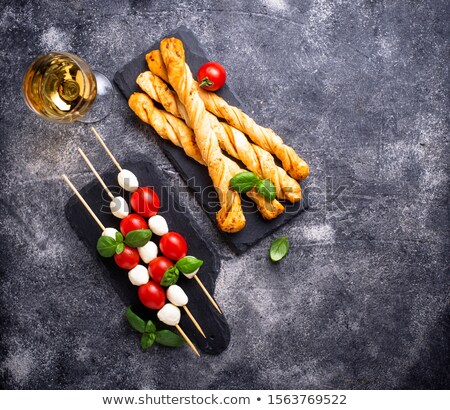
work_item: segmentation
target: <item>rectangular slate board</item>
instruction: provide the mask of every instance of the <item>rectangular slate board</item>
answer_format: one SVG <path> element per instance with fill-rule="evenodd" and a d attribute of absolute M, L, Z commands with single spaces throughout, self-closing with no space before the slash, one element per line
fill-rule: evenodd
<path fill-rule="evenodd" d="M 216 223 L 215 216 L 220 207 L 218 203 L 217 196 L 208 173 L 207 167 L 202 166 L 186 155 L 182 149 L 159 137 L 149 125 L 149 134 L 156 139 L 164 152 L 190 188 L 206 213 Z M 242 194 L 242 206 L 247 221 L 246 226 L 242 231 L 233 234 L 221 232 L 226 241 L 235 252 L 240 254 L 290 220 L 295 216 L 308 207 L 308 199 L 306 194 L 300 202 L 294 204 L 285 201 L 281 201 L 285 207 L 285 212 L 273 220 L 267 221 L 263 219 L 257 209 L 255 204 Z M 145 56 L 150 50 L 159 49 L 159 41 L 127 64 L 115 74 L 114 80 L 124 96 L 128 99 L 133 92 L 142 92 L 136 82 L 137 76 L 144 71 L 148 71 Z M 197 72 L 200 66 L 209 61 L 207 56 L 192 32 L 185 27 L 181 27 L 165 36 L 178 38 L 183 41 L 185 52 L 186 60 L 193 73 Z M 239 107 L 245 111 L 239 98 L 234 94 L 229 85 L 226 85 L 217 93 L 230 104 Z M 244 164 L 238 163 L 242 168 L 246 168 Z"/>

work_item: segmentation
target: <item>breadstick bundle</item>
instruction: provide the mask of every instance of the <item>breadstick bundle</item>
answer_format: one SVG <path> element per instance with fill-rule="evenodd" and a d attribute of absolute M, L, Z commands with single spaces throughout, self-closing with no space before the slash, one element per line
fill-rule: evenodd
<path fill-rule="evenodd" d="M 208 171 L 218 195 L 221 207 L 216 217 L 219 228 L 226 232 L 238 232 L 245 227 L 245 217 L 242 210 L 239 194 L 229 186 L 231 178 L 244 170 L 223 152 L 240 161 L 260 178 L 270 180 L 275 187 L 277 199 L 297 202 L 302 198 L 300 184 L 295 180 L 307 178 L 309 171 L 308 165 L 295 152 L 292 148 L 284 144 L 281 138 L 270 129 L 259 126 L 248 116 L 239 109 L 229 105 L 215 93 L 202 89 L 194 79 L 185 59 L 182 41 L 174 38 L 168 38 L 161 41 L 160 50 L 154 50 L 147 54 L 146 59 L 150 71 L 142 72 L 136 81 L 144 93 L 134 93 L 129 100 L 129 105 L 139 118 L 153 127 L 161 138 L 167 139 L 184 150 L 186 154 L 207 167 Z M 284 206 L 276 199 L 269 200 L 253 188 L 245 194 L 255 202 L 260 213 L 266 219 L 274 219 L 284 210 Z M 282 168 L 276 164 L 273 154 L 282 162 Z M 165 110 L 157 108 L 152 101 L 159 103 Z M 218 117 L 224 120 L 219 122 Z"/>

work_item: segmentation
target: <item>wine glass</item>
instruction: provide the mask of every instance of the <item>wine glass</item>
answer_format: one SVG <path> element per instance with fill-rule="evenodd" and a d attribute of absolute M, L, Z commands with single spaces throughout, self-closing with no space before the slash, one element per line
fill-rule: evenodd
<path fill-rule="evenodd" d="M 83 59 L 69 52 L 53 52 L 37 57 L 32 63 L 25 74 L 23 82 L 23 96 L 30 109 L 40 116 L 51 121 L 61 123 L 69 123 L 77 120 L 86 123 L 96 122 L 106 117 L 109 113 L 114 95 L 111 83 L 102 73 L 93 71 Z"/>

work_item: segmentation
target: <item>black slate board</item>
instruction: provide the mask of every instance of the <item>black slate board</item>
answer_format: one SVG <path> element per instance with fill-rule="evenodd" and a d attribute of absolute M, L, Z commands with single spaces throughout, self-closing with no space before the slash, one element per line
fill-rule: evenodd
<path fill-rule="evenodd" d="M 168 222 L 170 230 L 176 231 L 184 236 L 188 244 L 188 253 L 202 259 L 204 263 L 198 274 L 204 285 L 212 295 L 219 270 L 217 258 L 207 242 L 202 236 L 197 227 L 181 207 L 176 198 L 171 195 L 158 176 L 159 172 L 153 164 L 144 161 L 129 163 L 124 163 L 123 167 L 130 170 L 136 174 L 141 186 L 148 186 L 154 188 L 161 200 L 161 207 L 159 214 L 165 217 Z M 103 272 L 107 280 L 111 282 L 114 288 L 126 306 L 133 305 L 133 310 L 148 319 L 156 320 L 156 312 L 145 308 L 140 302 L 137 295 L 137 288 L 129 282 L 127 272 L 117 266 L 112 258 L 101 258 L 96 250 L 96 242 L 101 233 L 99 228 L 74 194 L 69 200 L 65 208 L 66 216 L 71 226 L 93 255 L 104 267 Z M 189 298 L 188 306 L 207 336 L 203 338 L 183 311 L 180 325 L 195 344 L 204 352 L 208 354 L 217 355 L 227 348 L 230 340 L 230 331 L 224 315 L 220 315 L 206 297 L 195 280 L 190 280 L 181 275 L 178 283 L 185 291 Z M 97 180 L 95 179 L 80 190 L 81 194 L 105 226 L 119 229 L 120 221 L 109 212 L 109 201 Z M 101 175 L 113 193 L 123 195 L 129 204 L 129 195 L 123 193 L 117 185 L 117 170 Z M 151 239 L 158 244 L 159 237 L 155 236 Z M 158 321 L 160 328 L 164 326 Z"/>
<path fill-rule="evenodd" d="M 165 154 L 173 164 L 192 191 L 204 210 L 215 223 L 215 216 L 220 207 L 217 200 L 217 196 L 206 168 L 187 156 L 182 149 L 159 137 L 149 125 L 149 133 L 157 140 Z M 235 252 L 240 254 L 284 224 L 308 207 L 308 200 L 305 194 L 303 200 L 295 204 L 285 201 L 285 212 L 272 221 L 265 221 L 257 210 L 255 204 L 243 195 L 242 200 L 242 205 L 247 221 L 246 227 L 238 233 L 230 234 L 222 232 L 225 239 Z M 159 40 L 144 53 L 139 55 L 127 64 L 115 74 L 114 80 L 124 96 L 128 99 L 133 92 L 142 92 L 136 83 L 137 76 L 142 72 L 148 70 L 145 57 L 148 52 L 155 49 L 159 49 Z M 180 38 L 184 44 L 186 60 L 193 73 L 197 72 L 200 66 L 209 61 L 206 54 L 192 32 L 185 27 L 181 27 L 165 36 Z M 230 104 L 242 108 L 242 104 L 238 97 L 234 94 L 229 85 L 226 85 L 217 93 Z M 243 169 L 247 167 L 238 162 Z"/>

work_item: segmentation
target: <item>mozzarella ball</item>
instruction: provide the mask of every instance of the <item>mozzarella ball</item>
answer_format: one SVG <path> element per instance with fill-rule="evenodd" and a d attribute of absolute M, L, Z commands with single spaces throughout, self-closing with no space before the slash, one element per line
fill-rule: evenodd
<path fill-rule="evenodd" d="M 169 232 L 168 225 L 164 217 L 163 217 L 159 215 L 152 216 L 154 217 L 149 218 L 148 224 L 150 229 L 155 235 L 162 236 L 168 233 Z"/>
<path fill-rule="evenodd" d="M 148 269 L 142 265 L 137 265 L 135 268 L 131 269 L 128 273 L 128 277 L 131 283 L 136 286 L 140 286 L 146 284 L 149 280 L 149 278 Z"/>
<path fill-rule="evenodd" d="M 183 274 L 186 278 L 191 279 L 198 273 L 199 269 L 198 267 L 194 272 L 190 273 L 183 273 Z"/>
<path fill-rule="evenodd" d="M 179 308 L 170 303 L 166 303 L 164 307 L 159 310 L 157 314 L 158 319 L 162 322 L 170 326 L 174 326 L 178 324 L 180 320 L 180 316 L 181 316 Z"/>
<path fill-rule="evenodd" d="M 116 217 L 122 219 L 129 215 L 129 208 L 127 203 L 123 197 L 116 197 L 110 202 L 110 206 L 112 214 Z"/>
<path fill-rule="evenodd" d="M 108 227 L 102 232 L 102 236 L 107 236 L 113 238 L 115 241 L 116 237 L 116 233 L 119 231 L 114 228 Z"/>
<path fill-rule="evenodd" d="M 137 247 L 140 256 L 144 263 L 148 263 L 152 260 L 156 258 L 158 254 L 158 248 L 157 246 L 154 242 L 150 241 L 147 244 L 142 247 Z"/>
<path fill-rule="evenodd" d="M 187 304 L 188 302 L 188 297 L 184 291 L 180 286 L 176 285 L 172 285 L 167 289 L 166 294 L 167 298 L 173 305 L 178 306 L 183 306 Z"/>
<path fill-rule="evenodd" d="M 136 176 L 130 171 L 125 169 L 121 169 L 123 170 L 119 172 L 117 179 L 119 184 L 124 190 L 131 192 L 134 192 L 139 186 L 138 180 Z"/>

